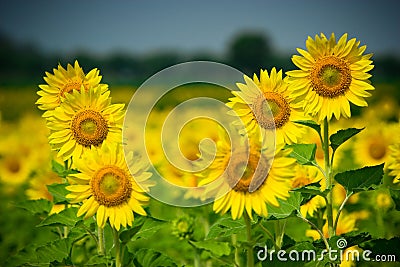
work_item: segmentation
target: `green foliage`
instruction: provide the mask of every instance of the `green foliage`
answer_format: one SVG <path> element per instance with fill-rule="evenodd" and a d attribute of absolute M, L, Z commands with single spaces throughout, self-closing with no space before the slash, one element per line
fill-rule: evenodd
<path fill-rule="evenodd" d="M 380 165 L 364 167 L 360 169 L 342 172 L 335 175 L 335 180 L 343 186 L 344 186 L 348 193 L 356 193 L 361 191 L 365 191 L 373 189 L 379 184 L 381 183 L 383 176 L 383 170 L 384 164 L 380 164 Z"/>
<path fill-rule="evenodd" d="M 304 165 L 315 165 L 315 160 L 316 144 L 291 144 L 293 145 L 288 145 L 284 147 L 287 148 L 291 149 L 291 152 L 289 156 L 296 159 L 299 164 Z"/>
<path fill-rule="evenodd" d="M 136 267 L 157 267 L 161 266 L 168 267 L 173 267 L 178 266 L 171 258 L 164 254 L 160 252 L 150 249 L 145 249 L 145 248 L 134 252 L 134 257 L 135 257 L 133 261 Z"/>
<path fill-rule="evenodd" d="M 393 200 L 395 205 L 395 209 L 398 211 L 400 211 L 400 190 L 396 190 L 391 188 L 389 189 L 390 193 L 390 194 Z"/>
<path fill-rule="evenodd" d="M 369 241 L 369 242 L 362 244 L 358 245 L 363 249 L 367 249 L 371 251 L 371 257 L 375 257 L 377 255 L 386 255 L 384 256 L 394 255 L 398 261 L 399 258 L 400 260 L 400 249 L 399 251 L 400 243 L 400 238 L 398 237 L 394 237 L 390 239 L 382 239 L 382 238 Z"/>
<path fill-rule="evenodd" d="M 77 170 L 65 168 L 66 167 L 54 160 L 53 159 L 51 163 L 52 165 L 52 170 L 59 176 L 63 178 L 66 178 L 69 174 L 78 173 L 78 171 Z"/>
<path fill-rule="evenodd" d="M 221 242 L 209 240 L 205 241 L 188 241 L 196 248 L 208 251 L 215 255 L 215 256 L 220 257 L 224 255 L 229 255 L 230 253 L 230 248 L 229 243 L 225 242 Z"/>
<path fill-rule="evenodd" d="M 292 215 L 296 212 L 299 212 L 302 199 L 301 193 L 297 192 L 290 192 L 290 196 L 287 200 L 283 200 L 279 199 L 278 200 L 280 206 L 279 207 L 271 206 L 273 205 L 268 205 L 268 219 L 270 220 L 283 219 L 288 217 Z"/>
<path fill-rule="evenodd" d="M 79 208 L 72 207 L 70 208 L 64 209 L 64 210 L 58 213 L 50 215 L 50 216 L 46 218 L 38 225 L 37 224 L 38 227 L 47 226 L 65 226 L 74 227 L 78 222 L 82 220 L 83 219 L 76 216 L 78 209 Z"/>
<path fill-rule="evenodd" d="M 55 184 L 47 185 L 47 188 L 49 192 L 53 197 L 53 203 L 58 204 L 67 204 L 69 203 L 65 196 L 69 193 L 70 193 L 66 188 L 67 184 L 53 183 Z"/>
<path fill-rule="evenodd" d="M 220 237 L 229 237 L 233 234 L 239 233 L 245 231 L 246 226 L 242 220 L 234 220 L 229 216 L 225 215 L 217 221 L 210 227 L 209 232 L 206 238 L 206 240 Z"/>
<path fill-rule="evenodd" d="M 333 151 L 336 151 L 341 144 L 342 144 L 363 130 L 364 128 L 359 129 L 355 128 L 347 128 L 349 129 L 344 129 L 340 130 L 334 134 L 333 133 L 330 137 L 330 146 L 332 147 Z"/>
<path fill-rule="evenodd" d="M 53 206 L 51 202 L 47 200 L 43 199 L 38 199 L 40 200 L 28 200 L 21 202 L 19 202 L 16 206 L 20 208 L 24 209 L 36 215 L 44 214 L 48 214 Z"/>
<path fill-rule="evenodd" d="M 321 135 L 321 126 L 315 122 L 311 120 L 298 120 L 300 121 L 295 121 L 295 123 L 303 125 L 309 127 L 313 129 L 320 135 Z"/>

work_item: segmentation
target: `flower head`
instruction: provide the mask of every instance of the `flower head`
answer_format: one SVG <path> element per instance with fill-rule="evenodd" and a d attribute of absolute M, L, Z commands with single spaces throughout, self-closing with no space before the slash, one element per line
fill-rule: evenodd
<path fill-rule="evenodd" d="M 94 68 L 86 76 L 79 64 L 76 60 L 73 67 L 71 64 L 67 64 L 67 69 L 65 69 L 59 64 L 57 69 L 53 69 L 54 74 L 47 72 L 44 78 L 47 84 L 38 85 L 41 90 L 36 93 L 40 96 L 36 103 L 41 110 L 53 110 L 61 104 L 67 95 L 75 90 L 80 91 L 82 88 L 88 90 L 89 88 L 99 86 L 102 93 L 108 90 L 108 85 L 100 83 L 102 76 L 99 75 L 99 70 Z"/>
<path fill-rule="evenodd" d="M 122 145 L 113 143 L 109 145 L 104 144 L 99 148 L 92 149 L 85 154 L 85 157 L 78 159 L 75 164 L 80 173 L 71 174 L 67 177 L 70 184 L 67 188 L 71 193 L 66 196 L 70 198 L 72 203 L 83 203 L 78 212 L 77 216 L 85 215 L 85 219 L 96 214 L 98 227 L 104 227 L 107 220 L 110 222 L 111 226 L 118 230 L 121 226 L 132 225 L 134 218 L 133 212 L 141 215 L 146 216 L 146 213 L 142 206 L 148 202 L 149 197 L 145 195 L 151 183 L 146 181 L 152 174 L 145 171 L 148 166 L 133 156 L 133 153 L 128 154 L 125 161 Z M 129 171 L 128 166 L 135 171 L 132 175 Z M 141 187 L 135 182 L 140 180 Z"/>
<path fill-rule="evenodd" d="M 234 114 L 237 114 L 245 124 L 247 132 L 252 133 L 259 127 L 263 133 L 276 131 L 276 144 L 289 144 L 299 142 L 305 132 L 305 128 L 299 124 L 295 124 L 294 121 L 301 120 L 306 120 L 301 105 L 295 102 L 286 82 L 282 78 L 282 71 L 277 71 L 273 67 L 269 75 L 267 70 L 261 70 L 259 79 L 254 73 L 253 80 L 246 76 L 244 77 L 246 84 L 237 84 L 240 90 L 231 92 L 235 95 L 226 106 L 233 108 Z"/>
<path fill-rule="evenodd" d="M 347 34 L 344 34 L 337 43 L 333 32 L 329 40 L 322 32 L 320 36 L 316 35 L 314 40 L 310 36 L 306 42 L 307 51 L 301 49 L 297 49 L 301 56 L 295 54 L 292 58 L 293 62 L 300 70 L 293 70 L 286 73 L 289 76 L 287 80 L 294 95 L 303 100 L 303 107 L 306 113 L 316 117 L 319 122 L 325 119 L 331 120 L 333 114 L 337 120 L 342 116 L 348 119 L 351 115 L 350 108 L 350 102 L 358 106 L 367 106 L 367 102 L 363 99 L 371 95 L 367 90 L 375 90 L 368 80 L 372 76 L 368 73 L 373 67 L 371 59 L 372 54 L 363 55 L 367 46 L 358 47 L 361 43 L 354 38 L 347 41 Z"/>
<path fill-rule="evenodd" d="M 53 111 L 48 111 L 45 115 L 47 118 L 47 125 L 51 132 L 49 139 L 54 150 L 59 150 L 58 156 L 64 160 L 68 159 L 72 156 L 77 159 L 82 155 L 83 151 L 89 150 L 93 147 L 98 147 L 105 143 L 115 142 L 120 143 L 122 142 L 121 132 L 122 128 L 122 122 L 124 115 L 123 104 L 111 104 L 111 99 L 108 92 L 101 94 L 101 88 L 97 87 L 89 90 L 79 91 L 74 90 L 73 92 L 67 95 L 65 101 Z"/>

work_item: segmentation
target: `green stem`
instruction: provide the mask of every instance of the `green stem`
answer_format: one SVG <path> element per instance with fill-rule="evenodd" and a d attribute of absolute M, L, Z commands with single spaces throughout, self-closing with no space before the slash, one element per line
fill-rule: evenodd
<path fill-rule="evenodd" d="M 105 255 L 105 243 L 104 228 L 98 226 L 98 254 L 101 255 Z"/>
<path fill-rule="evenodd" d="M 321 230 L 313 223 L 304 217 L 303 217 L 301 213 L 300 212 L 297 216 L 310 225 L 318 232 L 325 245 L 327 251 L 330 251 L 330 247 L 328 242 Z"/>
<path fill-rule="evenodd" d="M 232 242 L 233 247 L 234 245 L 235 250 L 234 254 L 235 266 L 241 266 L 240 254 L 237 242 L 237 234 L 232 234 L 231 238 Z"/>
<path fill-rule="evenodd" d="M 341 204 L 339 208 L 335 219 L 334 226 L 334 231 L 336 234 L 336 231 L 338 223 L 339 218 L 342 211 L 349 198 L 351 197 L 353 193 L 351 192 L 350 194 L 346 194 L 346 196 L 342 203 Z"/>
<path fill-rule="evenodd" d="M 325 161 L 326 185 L 327 189 L 330 190 L 327 196 L 327 201 L 326 205 L 327 209 L 328 233 L 330 238 L 331 237 L 335 235 L 335 234 L 333 226 L 333 202 L 331 188 L 332 190 L 331 168 L 330 156 L 329 149 L 329 123 L 326 117 L 324 121 L 323 141 L 324 163 Z"/>
<path fill-rule="evenodd" d="M 245 211 L 244 214 L 244 219 L 246 226 L 246 233 L 248 246 L 247 249 L 247 267 L 254 267 L 253 248 L 251 232 L 251 221 L 247 213 Z"/>
<path fill-rule="evenodd" d="M 280 250 L 282 246 L 284 233 L 286 222 L 286 220 L 283 220 L 283 224 L 281 227 L 281 224 L 279 220 L 275 221 L 275 241 L 276 245 L 278 248 L 278 250 Z"/>
<path fill-rule="evenodd" d="M 265 227 L 261 224 L 258 224 L 261 229 L 264 233 L 268 235 L 268 236 L 274 244 L 274 247 L 277 252 L 280 248 L 275 241 L 275 239 L 271 232 Z"/>
<path fill-rule="evenodd" d="M 194 267 L 201 267 L 200 255 L 200 251 L 196 248 L 195 248 L 194 263 Z"/>
<path fill-rule="evenodd" d="M 121 250 L 119 236 L 118 229 L 117 231 L 114 227 L 113 230 L 113 240 L 115 249 L 115 253 L 116 267 L 120 267 L 122 266 L 121 257 Z"/>

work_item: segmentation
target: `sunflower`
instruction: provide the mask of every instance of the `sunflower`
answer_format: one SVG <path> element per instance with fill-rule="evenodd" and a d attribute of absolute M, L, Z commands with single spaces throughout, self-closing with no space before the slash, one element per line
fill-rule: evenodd
<path fill-rule="evenodd" d="M 213 210 L 217 213 L 225 214 L 229 209 L 233 219 L 240 219 L 245 210 L 251 219 L 253 209 L 257 215 L 266 217 L 268 215 L 267 204 L 275 206 L 279 206 L 278 199 L 285 199 L 289 196 L 289 192 L 291 188 L 291 179 L 294 174 L 295 159 L 287 157 L 289 151 L 277 150 L 259 142 L 255 142 L 254 138 L 250 139 L 250 146 L 231 144 L 227 136 L 223 134 L 222 138 L 217 141 L 215 159 L 207 169 L 201 175 L 205 178 L 200 181 L 199 185 L 209 185 L 211 189 L 206 189 L 207 198 L 211 196 L 216 198 L 213 205 Z M 208 153 L 205 149 L 204 153 Z"/>
<path fill-rule="evenodd" d="M 74 90 L 80 91 L 83 88 L 87 90 L 92 87 L 100 86 L 101 94 L 108 90 L 108 84 L 100 84 L 102 76 L 99 75 L 99 70 L 95 68 L 85 75 L 84 71 L 79 65 L 78 61 L 75 61 L 74 66 L 70 64 L 67 65 L 67 69 L 65 69 L 59 64 L 57 69 L 53 69 L 54 74 L 47 72 L 44 78 L 47 84 L 38 85 L 41 90 L 36 93 L 40 96 L 36 103 L 41 110 L 52 110 L 59 106 L 62 101 L 64 100 L 66 95 Z"/>
<path fill-rule="evenodd" d="M 396 143 L 389 146 L 389 155 L 388 160 L 386 164 L 386 166 L 389 171 L 389 175 L 393 176 L 394 178 L 393 182 L 396 183 L 400 182 L 400 143 Z"/>
<path fill-rule="evenodd" d="M 293 63 L 300 69 L 287 72 L 288 78 L 287 80 L 294 95 L 303 99 L 303 107 L 306 113 L 316 117 L 319 122 L 325 119 L 330 120 L 334 114 L 337 120 L 342 116 L 348 119 L 351 115 L 350 108 L 350 102 L 361 107 L 367 106 L 367 102 L 363 99 L 371 95 L 367 90 L 374 90 L 368 79 L 372 76 L 368 73 L 373 67 L 371 59 L 372 54 L 363 55 L 366 46 L 359 47 L 360 42 L 353 38 L 347 42 L 347 34 L 344 34 L 337 43 L 333 32 L 329 40 L 322 32 L 320 36 L 316 35 L 315 40 L 309 37 L 306 42 L 307 51 L 301 49 L 297 49 L 301 56 L 295 54 L 292 58 Z"/>
<path fill-rule="evenodd" d="M 395 129 L 392 125 L 384 123 L 379 123 L 375 124 L 370 124 L 371 127 L 367 127 L 366 129 L 356 136 L 356 140 L 353 145 L 353 153 L 355 162 L 361 166 L 368 166 L 381 164 L 387 161 L 389 157 L 389 147 L 394 141 L 394 137 L 393 133 Z"/>
<path fill-rule="evenodd" d="M 54 150 L 59 150 L 57 156 L 65 160 L 69 159 L 72 155 L 74 159 L 81 157 L 83 151 L 89 150 L 93 147 L 97 147 L 104 143 L 116 142 L 121 144 L 122 140 L 122 123 L 124 116 L 123 104 L 111 104 L 111 99 L 109 96 L 109 91 L 101 95 L 101 88 L 97 87 L 86 91 L 74 91 L 66 96 L 65 101 L 58 107 L 54 110 L 47 113 L 47 125 L 51 132 L 49 138 L 49 142 L 53 147 Z"/>
<path fill-rule="evenodd" d="M 228 99 L 231 101 L 226 105 L 234 110 L 230 114 L 240 116 L 246 127 L 247 132 L 250 133 L 259 127 L 262 133 L 272 133 L 276 130 L 276 144 L 285 144 L 298 143 L 305 133 L 305 127 L 293 122 L 300 120 L 306 120 L 300 103 L 296 103 L 291 93 L 288 89 L 288 85 L 282 78 L 282 71 L 277 72 L 275 68 L 271 69 L 270 76 L 266 70 L 260 70 L 260 80 L 254 73 L 253 80 L 246 76 L 244 76 L 246 84 L 237 83 L 237 85 L 240 91 L 232 91 L 235 97 Z"/>
<path fill-rule="evenodd" d="M 85 153 L 85 157 L 77 160 L 75 164 L 78 169 L 81 173 L 72 174 L 67 177 L 68 181 L 71 185 L 66 187 L 71 193 L 66 196 L 71 199 L 71 203 L 78 203 L 82 202 L 82 206 L 78 210 L 77 217 L 81 216 L 85 213 L 84 219 L 88 218 L 96 214 L 97 223 L 99 227 L 104 227 L 108 219 L 113 228 L 119 230 L 121 226 L 131 226 L 134 219 L 133 212 L 146 217 L 146 213 L 142 206 L 148 202 L 149 197 L 145 195 L 151 185 L 147 179 L 151 176 L 151 173 L 145 171 L 147 166 L 130 152 L 125 158 L 122 146 L 114 143 L 109 145 L 105 144 L 98 148 L 93 149 Z M 129 171 L 128 167 L 133 171 L 132 176 Z M 140 182 L 142 188 L 135 182 Z"/>
<path fill-rule="evenodd" d="M 292 188 L 299 188 L 305 186 L 309 184 L 318 182 L 321 186 L 321 190 L 325 190 L 326 185 L 324 176 L 321 173 L 317 168 L 312 166 L 298 165 L 295 170 L 295 175 L 292 180 Z M 313 217 L 315 211 L 316 211 L 320 208 L 325 206 L 325 202 L 323 197 L 319 196 L 315 196 L 301 206 L 300 209 L 301 212 L 304 217 L 308 214 Z"/>

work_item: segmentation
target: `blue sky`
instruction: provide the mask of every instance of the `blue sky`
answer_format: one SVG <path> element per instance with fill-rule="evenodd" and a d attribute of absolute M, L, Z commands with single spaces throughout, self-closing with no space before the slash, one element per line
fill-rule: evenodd
<path fill-rule="evenodd" d="M 236 33 L 247 31 L 256 31 L 267 34 L 278 52 L 295 53 L 295 47 L 304 47 L 307 36 L 323 32 L 329 34 L 334 31 L 338 36 L 348 31 L 350 37 L 355 37 L 368 46 L 367 51 L 382 54 L 393 53 L 400 58 L 400 39 L 399 30 L 400 20 L 398 15 L 399 5 L 396 0 L 365 1 L 359 0 L 347 1 L 343 0 L 327 1 L 310 0 L 306 1 L 196 1 L 130 1 L 126 0 L 116 1 L 99 0 L 71 1 L 45 0 L 26 1 L 20 0 L 7 1 L 2 0 L 0 6 L 0 31 L 20 43 L 31 42 L 41 49 L 53 53 L 70 53 L 82 49 L 97 54 L 121 51 L 139 54 L 146 53 L 161 49 L 166 49 L 188 53 L 207 51 L 217 54 L 223 53 Z"/>

